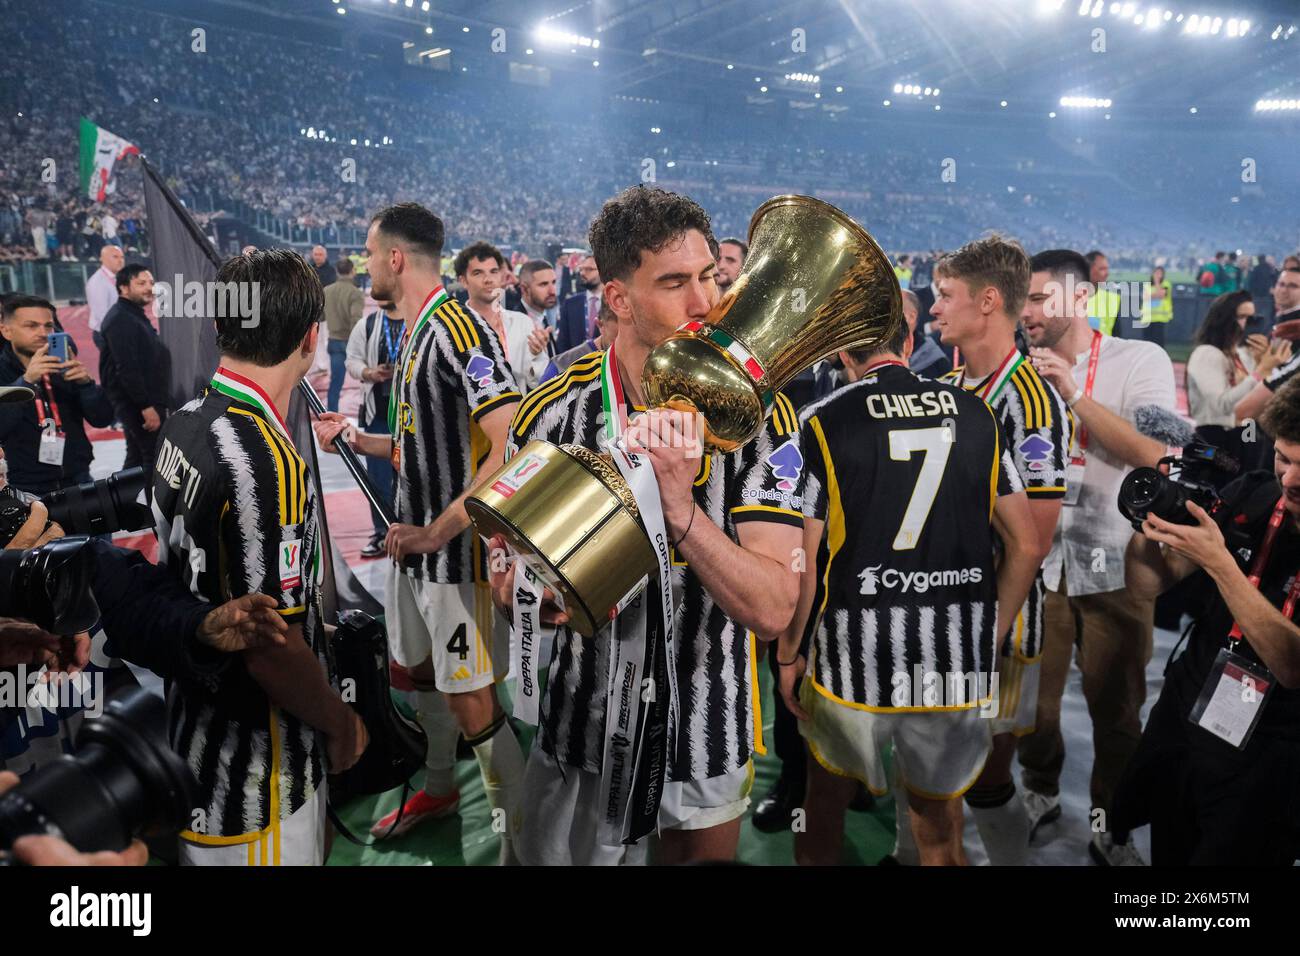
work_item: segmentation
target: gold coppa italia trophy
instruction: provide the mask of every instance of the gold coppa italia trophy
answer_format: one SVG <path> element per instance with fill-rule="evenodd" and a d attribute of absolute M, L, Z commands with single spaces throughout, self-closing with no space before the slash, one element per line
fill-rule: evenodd
<path fill-rule="evenodd" d="M 641 379 L 649 405 L 701 413 L 706 453 L 735 451 L 757 435 L 778 391 L 803 370 L 843 349 L 871 348 L 895 334 L 902 319 L 902 294 L 887 255 L 865 230 L 836 207 L 811 197 L 790 195 L 771 198 L 756 211 L 749 226 L 749 255 L 743 272 L 704 319 L 687 323 L 649 353 Z M 466 508 L 478 533 L 489 537 L 499 533 L 562 600 L 574 631 L 591 638 L 658 567 L 631 489 L 608 456 L 583 447 L 531 441 L 467 497 Z"/>

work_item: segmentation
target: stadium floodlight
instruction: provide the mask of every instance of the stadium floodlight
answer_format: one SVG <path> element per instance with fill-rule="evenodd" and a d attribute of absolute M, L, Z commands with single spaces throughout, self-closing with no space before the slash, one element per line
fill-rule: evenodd
<path fill-rule="evenodd" d="M 1132 2 L 1128 2 L 1123 5 L 1121 13 L 1125 17 L 1132 17 L 1135 11 L 1135 4 Z"/>
<path fill-rule="evenodd" d="M 835 89 L 836 94 L 837 93 L 843 93 L 844 89 L 842 86 L 837 85 Z"/>
<path fill-rule="evenodd" d="M 1092 0 L 1081 0 L 1078 10 L 1078 15 L 1085 16 L 1089 14 L 1092 4 Z"/>
<path fill-rule="evenodd" d="M 342 6 L 338 6 L 336 12 L 340 15 L 346 15 L 347 9 Z"/>
<path fill-rule="evenodd" d="M 1165 10 L 1163 15 L 1163 19 L 1167 22 L 1171 20 L 1174 16 L 1172 10 Z M 1179 18 L 1181 20 L 1181 14 Z"/>
<path fill-rule="evenodd" d="M 727 64 L 725 69 L 731 70 L 735 69 L 734 68 L 734 64 Z"/>
<path fill-rule="evenodd" d="M 1001 100 L 1000 103 L 1001 108 L 1006 108 L 1008 105 L 1008 101 L 1004 100 Z"/>
<path fill-rule="evenodd" d="M 1151 29 L 1156 28 L 1160 23 L 1160 10 L 1157 8 L 1152 8 L 1147 14 L 1145 18 L 1145 24 L 1146 28 Z"/>
<path fill-rule="evenodd" d="M 462 28 L 462 32 L 465 33 L 469 33 L 470 31 L 470 27 L 468 26 L 463 26 Z"/>
<path fill-rule="evenodd" d="M 675 161 L 674 161 L 669 160 L 665 165 L 669 168 L 674 168 L 676 164 Z"/>
<path fill-rule="evenodd" d="M 599 48 L 600 41 L 586 36 L 564 32 L 545 25 L 539 25 L 534 32 L 535 39 L 548 44 L 559 46 Z"/>
<path fill-rule="evenodd" d="M 1104 9 L 1104 0 L 1095 0 L 1091 15 L 1094 18 L 1100 18 Z"/>
<path fill-rule="evenodd" d="M 1189 113 L 1194 115 L 1198 113 L 1198 108 L 1194 106 L 1189 108 Z"/>
<path fill-rule="evenodd" d="M 887 107 L 891 106 L 891 101 L 888 99 L 886 99 L 882 101 L 882 106 Z"/>
<path fill-rule="evenodd" d="M 406 8 L 411 8 L 414 4 L 414 0 L 404 0 Z"/>
<path fill-rule="evenodd" d="M 1055 111 L 1051 111 L 1050 113 L 1049 111 L 1049 118 L 1056 118 L 1057 115 Z"/>
<path fill-rule="evenodd" d="M 426 26 L 425 30 L 426 34 L 430 35 L 434 32 L 432 26 L 430 25 L 431 26 Z"/>
<path fill-rule="evenodd" d="M 896 94 L 902 93 L 903 89 L 902 84 L 896 83 L 893 87 L 893 92 Z"/>
<path fill-rule="evenodd" d="M 1218 35 L 1222 27 L 1223 23 L 1222 18 L 1217 16 L 1213 19 L 1211 31 L 1213 35 Z"/>
<path fill-rule="evenodd" d="M 760 93 L 764 93 L 768 92 L 768 88 L 766 85 L 762 85 L 761 87 L 760 85 Z"/>

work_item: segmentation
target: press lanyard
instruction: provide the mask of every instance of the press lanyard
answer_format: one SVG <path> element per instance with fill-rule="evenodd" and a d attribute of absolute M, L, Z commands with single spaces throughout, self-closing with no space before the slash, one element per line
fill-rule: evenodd
<path fill-rule="evenodd" d="M 418 318 L 414 324 L 407 322 L 404 332 L 398 360 L 395 367 L 394 386 L 389 395 L 388 421 L 390 434 L 394 436 L 394 448 L 397 448 L 398 403 L 397 398 L 400 390 L 399 381 L 404 374 L 404 369 L 412 343 L 420 331 L 427 325 L 435 311 L 449 299 L 443 287 L 440 283 L 431 291 L 421 307 Z"/>
<path fill-rule="evenodd" d="M 1285 494 L 1278 501 L 1269 520 L 1269 525 L 1248 577 L 1249 582 L 1257 591 L 1260 587 L 1263 573 L 1286 514 L 1284 505 Z M 1300 594 L 1300 572 L 1294 577 L 1282 609 L 1283 616 L 1290 620 Z M 1230 648 L 1235 648 L 1235 644 L 1243 638 L 1243 632 L 1235 618 L 1229 634 Z"/>
<path fill-rule="evenodd" d="M 43 394 L 48 392 L 48 401 L 49 415 L 46 411 L 46 404 L 39 395 L 34 400 L 38 418 L 38 427 L 45 428 L 52 418 L 55 428 L 56 434 L 63 434 L 60 414 L 54 396 L 54 392 L 48 375 L 42 377 Z"/>
<path fill-rule="evenodd" d="M 385 361 L 389 363 L 395 363 L 398 357 L 398 353 L 404 342 L 404 328 L 399 330 L 398 323 L 394 321 L 384 314 L 382 329 L 386 348 Z"/>
<path fill-rule="evenodd" d="M 983 384 L 972 390 L 987 404 L 992 405 L 996 400 L 1012 376 L 1024 361 L 1023 355 L 1013 346 L 996 370 Z M 964 385 L 966 374 L 963 367 L 959 384 Z"/>
<path fill-rule="evenodd" d="M 1085 398 L 1091 398 L 1094 386 L 1099 359 L 1101 344 L 1103 336 L 1099 331 L 1094 330 L 1091 346 L 1088 366 L 1083 394 Z M 1079 445 L 1080 451 L 1085 451 L 1088 444 L 1088 431 L 1086 425 L 1081 423 L 1079 429 Z M 1082 455 L 1072 458 L 1073 462 L 1082 464 L 1084 459 Z"/>

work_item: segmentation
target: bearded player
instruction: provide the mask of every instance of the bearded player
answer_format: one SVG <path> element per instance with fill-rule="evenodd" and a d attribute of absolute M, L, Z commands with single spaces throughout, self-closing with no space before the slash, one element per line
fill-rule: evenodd
<path fill-rule="evenodd" d="M 752 781 L 752 752 L 762 750 L 754 639 L 775 639 L 792 615 L 799 585 L 792 558 L 802 541 L 797 417 L 788 401 L 779 395 L 758 437 L 732 454 L 703 454 L 679 415 L 645 408 L 640 376 L 648 353 L 687 321 L 704 319 L 719 299 L 709 217 L 693 200 L 655 187 L 634 187 L 607 201 L 590 228 L 590 243 L 604 283 L 604 300 L 618 317 L 619 338 L 611 349 L 578 360 L 560 377 L 538 388 L 521 404 L 510 429 L 512 450 L 536 438 L 600 450 L 602 395 L 611 389 L 616 416 L 620 405 L 632 418 L 626 436 L 632 449 L 649 456 L 659 488 L 667 534 L 672 544 L 679 721 L 668 737 L 668 785 L 659 812 L 658 863 L 733 859 Z M 526 771 L 515 840 L 521 861 L 531 864 L 613 864 L 642 859 L 646 842 L 634 849 L 604 845 L 598 835 L 599 801 L 605 731 L 609 630 L 587 639 L 562 626 L 558 631 L 541 705 L 541 725 Z M 512 572 L 492 576 L 497 604 L 510 614 Z"/>
<path fill-rule="evenodd" d="M 1061 396 L 1016 348 L 1015 329 L 1022 310 L 1043 309 L 1041 300 L 1026 306 L 1030 284 L 1030 261 L 1019 244 L 995 235 L 972 242 L 939 261 L 934 269 L 939 293 L 931 310 L 941 330 L 941 342 L 957 347 L 965 364 L 942 378 L 984 398 L 1001 421 L 1013 462 L 1025 488 L 1036 531 L 1036 564 L 1040 565 L 1049 552 L 1066 491 L 1066 465 L 1073 420 Z M 1042 652 L 1044 588 L 1040 566 L 1027 599 L 997 657 L 1000 699 L 997 716 L 990 721 L 994 743 L 983 773 L 966 796 L 991 865 L 1027 865 L 1031 823 L 1010 772 L 1017 738 L 1034 730 Z"/>
<path fill-rule="evenodd" d="M 494 331 L 448 296 L 438 278 L 444 226 L 436 215 L 414 202 L 387 207 L 373 218 L 366 245 L 374 297 L 391 301 L 406 323 L 390 399 L 390 435 L 359 433 L 344 416 L 326 413 L 316 425 L 317 438 L 327 452 L 340 432 L 357 452 L 393 460 L 398 474 L 395 523 L 389 529 L 385 544 L 391 565 L 384 599 L 391 656 L 409 671 L 416 689 L 418 717 L 428 736 L 425 788 L 407 801 L 395 833 L 456 811 L 460 796 L 453 777 L 458 732 L 464 735 L 479 763 L 489 804 L 509 816 L 523 769 L 522 753 L 496 697 L 494 685 L 508 668 L 508 633 L 495 622 L 480 539 L 470 531 L 463 500 L 471 488 L 502 464 L 508 427 L 520 397 Z M 383 835 L 399 818 L 397 810 L 375 823 L 372 832 Z M 508 834 L 503 834 L 502 861 L 511 861 Z"/>

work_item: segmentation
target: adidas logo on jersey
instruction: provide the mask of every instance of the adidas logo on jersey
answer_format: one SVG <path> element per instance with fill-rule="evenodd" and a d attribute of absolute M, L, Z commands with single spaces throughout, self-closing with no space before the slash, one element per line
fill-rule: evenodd
<path fill-rule="evenodd" d="M 859 575 L 861 583 L 860 595 L 877 595 L 880 588 L 898 589 L 903 593 L 924 593 L 933 587 L 948 587 L 973 583 L 977 584 L 982 582 L 983 569 L 975 567 L 952 570 L 926 571 L 901 571 L 891 568 L 880 571 L 881 565 L 866 567 Z"/>

